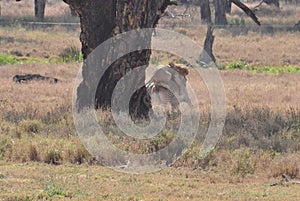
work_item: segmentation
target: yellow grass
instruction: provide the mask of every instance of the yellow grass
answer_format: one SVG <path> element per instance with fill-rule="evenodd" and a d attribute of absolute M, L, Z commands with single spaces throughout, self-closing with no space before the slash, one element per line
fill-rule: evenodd
<path fill-rule="evenodd" d="M 190 151 L 186 154 L 170 168 L 159 172 L 143 175 L 134 175 L 119 173 L 96 164 L 83 147 L 78 138 L 72 121 L 71 104 L 75 78 L 81 64 L 72 62 L 53 64 L 32 63 L 0 66 L 0 200 L 162 200 L 297 200 L 299 196 L 299 186 L 292 185 L 269 187 L 273 183 L 279 181 L 283 172 L 296 179 L 300 179 L 299 133 L 300 83 L 299 74 L 285 73 L 276 75 L 243 71 L 225 70 L 220 71 L 225 87 L 227 106 L 229 113 L 228 122 L 234 124 L 224 128 L 224 138 L 220 142 L 219 148 L 212 152 L 205 161 L 198 158 L 198 153 L 201 146 L 199 141 L 195 142 Z M 300 44 L 299 33 L 276 33 L 272 35 L 249 32 L 248 35 L 232 36 L 229 31 L 215 30 L 216 38 L 214 50 L 218 63 L 240 60 L 257 65 L 270 65 L 277 66 L 289 64 L 300 66 L 299 50 Z M 67 48 L 73 46 L 80 48 L 79 29 L 71 30 L 62 27 L 44 28 L 32 30 L 18 26 L 1 28 L 0 32 L 1 42 L 0 53 L 14 54 L 18 52 L 25 56 L 43 59 L 55 58 Z M 210 103 L 207 89 L 194 70 L 190 69 L 188 80 L 194 86 L 204 120 L 208 115 Z M 45 81 L 16 84 L 12 79 L 15 74 L 34 73 L 59 78 L 58 84 L 51 84 Z M 14 11 L 7 9 L 12 3 L 15 7 L 18 15 L 30 15 L 33 11 L 32 1 L 24 1 L 22 9 L 18 3 L 1 0 L 2 14 L 13 15 Z M 206 27 L 192 27 L 174 27 L 175 30 L 187 35 L 202 45 Z M 46 16 L 54 16 L 69 9 L 60 1 L 50 1 Z M 298 14 L 292 10 L 292 16 L 285 19 L 279 19 L 281 24 L 294 22 Z M 152 57 L 159 62 L 165 63 L 171 58 L 154 53 Z M 249 146 L 235 147 L 245 141 L 249 142 Z M 258 135 L 258 140 L 253 142 L 251 135 Z M 269 18 L 261 18 L 267 23 L 273 20 Z M 260 115 L 265 115 L 271 119 L 262 119 Z M 263 147 L 270 144 L 279 146 L 275 147 Z M 61 6 L 62 10 L 56 11 L 56 6 Z M 281 146 L 287 153 L 280 152 Z M 235 121 L 241 121 L 241 124 L 235 125 Z M 272 130 L 279 127 L 279 133 Z M 234 15 L 242 15 L 234 10 Z M 110 120 L 104 112 L 105 120 Z M 167 24 L 173 21 L 163 20 Z M 134 143 L 135 149 L 139 145 Z M 45 163 L 61 165 L 50 165 Z M 191 169 L 197 167 L 196 171 Z"/>
<path fill-rule="evenodd" d="M 34 14 L 34 1 L 28 0 L 23 0 L 20 2 L 13 1 L 9 0 L 1 0 L 0 5 L 1 3 L 1 12 L 2 16 L 33 16 Z M 67 14 L 70 15 L 70 12 L 67 4 L 60 0 L 47 0 L 47 5 L 45 9 L 45 16 L 52 16 L 63 15 Z"/>

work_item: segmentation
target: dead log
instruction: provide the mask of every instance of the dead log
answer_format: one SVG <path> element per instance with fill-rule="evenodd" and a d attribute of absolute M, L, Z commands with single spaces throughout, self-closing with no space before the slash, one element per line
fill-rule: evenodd
<path fill-rule="evenodd" d="M 53 84 L 58 82 L 59 80 L 56 78 L 51 77 L 43 76 L 39 74 L 26 74 L 22 75 L 16 75 L 13 77 L 13 81 L 15 81 L 17 83 L 24 83 L 30 81 L 48 81 Z"/>

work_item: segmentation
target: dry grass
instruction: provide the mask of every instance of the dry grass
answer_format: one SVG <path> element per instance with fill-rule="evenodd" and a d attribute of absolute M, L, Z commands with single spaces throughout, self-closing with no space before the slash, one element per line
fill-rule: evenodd
<path fill-rule="evenodd" d="M 9 163 L 0 165 L 0 171 L 3 178 L 0 179 L 1 187 L 1 198 L 5 200 L 37 200 L 41 199 L 60 200 L 151 200 L 235 200 L 295 200 L 298 195 L 298 188 L 296 185 L 292 186 L 284 186 L 270 187 L 267 182 L 273 182 L 277 180 L 260 179 L 259 175 L 249 177 L 251 183 L 240 181 L 237 184 L 234 177 L 226 177 L 212 172 L 194 171 L 187 169 L 178 169 L 172 168 L 155 173 L 143 175 L 134 175 L 118 173 L 100 166 L 85 166 L 66 165 L 63 167 L 55 167 L 38 163 L 16 164 Z"/>
<path fill-rule="evenodd" d="M 79 142 L 73 123 L 71 109 L 71 101 L 75 78 L 80 65 L 74 62 L 46 64 L 38 61 L 38 63 L 0 65 L 0 199 L 7 200 L 68 199 L 81 200 L 173 200 L 296 200 L 299 194 L 297 186 L 283 186 L 269 187 L 270 183 L 278 180 L 281 174 L 286 174 L 293 178 L 300 179 L 299 149 L 300 109 L 300 84 L 299 74 L 283 73 L 277 75 L 234 70 L 225 70 L 219 71 L 224 83 L 228 108 L 228 114 L 223 135 L 216 150 L 210 153 L 207 158 L 199 160 L 198 155 L 203 137 L 200 133 L 193 145 L 183 157 L 174 163 L 172 168 L 151 174 L 143 175 L 127 175 L 111 171 L 98 165 L 90 165 L 95 162 Z M 233 36 L 229 31 L 216 30 L 216 40 L 214 51 L 221 66 L 225 62 L 240 60 L 256 65 L 269 65 L 278 66 L 287 64 L 300 65 L 299 52 L 300 43 L 298 33 L 276 33 L 272 35 L 250 32 L 246 35 Z M 0 53 L 19 54 L 44 60 L 57 57 L 68 47 L 81 47 L 78 39 L 79 31 L 60 27 L 50 28 L 40 28 L 32 30 L 17 26 L 0 29 Z M 209 119 L 210 102 L 207 87 L 193 70 L 187 78 L 195 89 L 202 115 L 201 127 L 205 130 Z M 155 146 L 164 146 L 172 132 L 166 132 L 166 138 L 152 140 L 154 145 L 145 144 L 125 138 L 110 138 L 120 147 L 138 153 L 143 153 L 155 150 Z M 37 73 L 57 78 L 61 81 L 55 84 L 34 81 L 24 84 L 13 83 L 14 74 Z M 187 35 L 202 44 L 204 39 L 205 27 L 194 27 L 188 28 L 174 27 L 175 30 Z M 110 114 L 98 111 L 100 119 L 114 135 L 119 131 L 112 124 Z M 167 57 L 155 53 L 152 58 L 157 62 L 166 63 Z M 29 8 L 23 8 L 26 16 L 32 11 L 31 2 L 23 1 Z M 8 6 L 8 1 L 2 1 L 0 5 Z M 55 8 L 56 2 L 51 0 L 50 4 Z M 295 17 L 285 19 L 291 23 Z M 299 15 L 292 10 L 292 15 Z M 191 167 L 197 167 L 194 172 Z M 174 23 L 166 20 L 165 23 Z"/>
<path fill-rule="evenodd" d="M 283 110 L 291 108 L 300 108 L 300 94 L 296 92 L 300 90 L 299 79 L 299 74 L 284 74 L 277 76 L 266 74 L 254 74 L 250 72 L 236 71 L 230 71 L 221 71 L 221 76 L 224 83 L 227 102 L 229 108 L 233 108 L 235 106 L 243 108 L 268 107 L 274 109 Z M 208 106 L 210 102 L 209 101 L 208 92 L 203 82 L 199 77 L 197 73 L 192 70 L 189 76 L 188 74 L 188 79 L 193 87 L 196 89 L 196 93 L 201 106 Z"/>
<path fill-rule="evenodd" d="M 261 65 L 279 66 L 286 65 L 300 65 L 300 59 L 298 54 L 300 45 L 299 33 L 291 32 L 280 32 L 272 34 L 264 33 L 260 33 L 249 31 L 248 34 L 240 34 L 235 36 L 231 33 L 230 28 L 226 29 L 216 29 L 214 33 L 215 37 L 215 44 L 214 42 L 213 52 L 217 60 L 217 64 L 221 66 L 223 63 L 240 60 L 250 64 L 262 66 Z M 197 42 L 202 46 L 205 40 L 206 26 L 200 27 L 190 27 L 192 28 L 178 27 L 174 28 L 174 30 L 189 37 Z M 158 59 L 158 56 L 154 54 L 154 59 Z M 163 57 L 160 59 L 168 59 Z"/>
<path fill-rule="evenodd" d="M 74 46 L 80 49 L 79 34 L 79 28 L 77 32 L 73 31 L 69 32 L 65 29 L 59 26 L 54 27 L 50 27 L 47 29 L 41 29 L 37 30 L 29 31 L 25 28 L 21 27 L 9 28 L 11 27 L 6 27 L 0 30 L 0 43 L 1 41 L 0 52 L 3 53 L 7 53 L 13 55 L 19 54 L 20 55 L 35 58 L 49 59 L 49 60 L 57 58 L 59 54 L 63 52 L 67 48 Z M 65 41 L 62 43 L 62 39 Z"/>
<path fill-rule="evenodd" d="M 216 59 L 220 62 L 231 60 L 242 60 L 248 63 L 250 63 L 266 65 L 266 64 L 271 65 L 278 66 L 291 64 L 296 65 L 300 65 L 300 59 L 297 52 L 299 52 L 300 42 L 298 33 L 279 33 L 272 35 L 261 35 L 257 33 L 250 33 L 245 36 L 228 36 L 226 33 L 225 36 L 220 36 L 216 33 L 215 53 Z"/>
<path fill-rule="evenodd" d="M 51 111 L 56 108 L 63 105 L 70 107 L 73 89 L 74 79 L 75 78 L 80 64 L 76 63 L 72 63 L 68 64 L 61 64 L 57 65 L 49 64 L 26 64 L 14 66 L 9 65 L 0 67 L 1 80 L 2 84 L 0 88 L 2 95 L 1 97 L 2 103 L 5 103 L 7 107 L 10 107 L 17 111 L 24 111 L 25 108 L 31 106 L 42 111 L 37 111 L 44 114 Z M 54 77 L 58 78 L 61 81 L 56 84 L 51 84 L 46 81 L 44 82 L 33 82 L 26 84 L 18 84 L 13 82 L 12 77 L 16 74 L 25 74 L 28 73 L 37 73 L 43 75 Z"/>
<path fill-rule="evenodd" d="M 29 143 L 26 139 L 27 134 L 34 137 L 35 135 L 49 136 L 50 144 L 55 141 L 55 137 L 61 137 L 67 140 L 71 136 L 72 142 L 75 135 L 71 115 L 71 100 L 74 84 L 74 79 L 80 64 L 74 63 L 67 64 L 38 64 L 8 65 L 2 66 L 1 71 L 0 90 L 2 95 L 0 96 L 2 112 L 2 129 L 4 135 L 8 134 L 20 139 L 15 140 L 19 143 Z M 227 125 L 225 128 L 225 139 L 219 145 L 224 148 L 228 147 L 237 148 L 235 143 L 253 146 L 259 145 L 260 140 L 252 140 L 248 135 L 270 136 L 270 142 L 265 141 L 265 146 L 260 148 L 269 149 L 268 145 L 274 145 L 272 140 L 275 136 L 274 129 L 281 135 L 286 134 L 287 129 L 291 129 L 291 135 L 297 135 L 294 131 L 297 127 L 297 121 L 299 121 L 299 93 L 299 81 L 297 74 L 284 74 L 279 76 L 264 74 L 255 74 L 239 71 L 225 71 L 221 73 L 224 82 L 227 99 L 228 109 L 228 116 Z M 206 123 L 210 104 L 206 87 L 196 74 L 191 69 L 191 73 L 188 78 L 195 89 L 203 115 L 204 123 Z M 32 82 L 25 84 L 18 84 L 13 82 L 12 77 L 18 73 L 40 73 L 55 77 L 61 80 L 58 84 L 51 84 L 47 82 Z M 291 150 L 285 144 L 282 150 L 278 147 L 278 151 L 297 150 L 297 140 L 290 144 Z M 138 146 L 147 146 L 144 144 L 138 144 L 134 141 L 135 147 L 132 149 L 138 152 L 145 152 Z M 13 154 L 27 153 L 25 162 L 30 155 L 25 150 L 20 150 Z M 230 146 L 226 142 L 231 136 L 235 136 L 234 141 L 230 140 Z M 110 119 L 105 114 L 104 120 L 108 125 Z M 19 162 L 22 156 L 10 158 Z M 33 138 L 38 143 L 42 139 L 37 138 Z M 63 142 L 58 147 L 64 149 Z M 18 143 L 12 147 L 20 147 Z M 130 144 L 130 141 L 123 139 Z M 157 143 L 164 143 L 157 140 Z M 247 85 L 244 83 L 252 83 Z M 279 92 L 280 96 L 276 96 Z M 245 136 L 247 140 L 245 144 Z"/>
<path fill-rule="evenodd" d="M 1 4 L 1 15 L 4 16 L 33 16 L 34 14 L 34 2 L 30 0 L 23 0 L 20 2 L 13 1 L 7 0 L 3 0 L 0 2 Z M 47 2 L 45 10 L 45 16 L 48 17 L 55 16 L 70 15 L 70 11 L 68 5 L 63 2 L 64 1 L 56 0 L 47 0 Z"/>

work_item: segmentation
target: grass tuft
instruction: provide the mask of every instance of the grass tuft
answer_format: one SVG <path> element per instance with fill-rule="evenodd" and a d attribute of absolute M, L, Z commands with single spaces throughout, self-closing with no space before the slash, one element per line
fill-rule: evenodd
<path fill-rule="evenodd" d="M 82 59 L 82 55 L 80 51 L 77 47 L 73 46 L 69 47 L 63 50 L 63 51 L 59 56 L 59 60 L 60 60 L 65 63 L 72 62 L 81 62 L 83 58 Z"/>
<path fill-rule="evenodd" d="M 15 56 L 10 55 L 3 53 L 5 54 L 0 54 L 0 65 L 10 64 L 14 64 L 18 62 L 18 61 Z"/>

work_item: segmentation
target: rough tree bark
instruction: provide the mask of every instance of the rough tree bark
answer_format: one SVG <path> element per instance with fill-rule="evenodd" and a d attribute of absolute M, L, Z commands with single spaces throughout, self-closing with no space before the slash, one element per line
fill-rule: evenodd
<path fill-rule="evenodd" d="M 226 0 L 226 4 L 225 2 L 226 6 L 225 4 L 226 8 L 226 13 L 231 13 L 232 3 L 230 0 Z"/>
<path fill-rule="evenodd" d="M 39 19 L 44 19 L 45 9 L 46 4 L 46 0 L 34 0 L 34 7 L 35 17 Z"/>
<path fill-rule="evenodd" d="M 168 5 L 173 3 L 169 0 L 106 0 L 105 2 L 98 0 L 87 0 L 83 1 L 77 0 L 64 0 L 78 15 L 80 19 L 81 29 L 80 40 L 82 44 L 82 51 L 84 60 L 100 44 L 109 38 L 124 32 L 140 28 L 153 28 L 157 23 L 161 15 Z M 110 108 L 112 93 L 118 81 L 129 71 L 137 67 L 148 64 L 151 52 L 151 50 L 140 50 L 124 56 L 112 64 L 111 64 L 102 77 L 98 85 L 95 100 L 85 100 L 91 90 L 91 84 L 99 79 L 92 74 L 94 69 L 90 69 L 88 65 L 83 65 L 83 73 L 82 71 L 83 80 L 77 90 L 78 97 L 77 104 L 81 107 L 86 107 L 91 106 L 95 103 L 96 108 Z M 147 116 L 149 108 L 148 102 L 143 101 L 145 97 L 149 97 L 144 86 L 133 95 L 131 100 L 130 109 L 131 115 L 134 117 Z M 145 71 L 136 78 L 138 83 L 144 82 L 145 78 Z M 151 41 L 151 35 L 137 37 L 146 37 L 144 41 Z M 126 43 L 120 45 L 116 48 L 126 48 Z M 131 41 L 125 41 L 129 43 L 140 39 L 138 38 L 132 38 Z M 107 53 L 111 51 L 117 51 L 115 46 L 114 49 L 108 50 Z M 132 86 L 123 86 L 127 88 Z"/>

